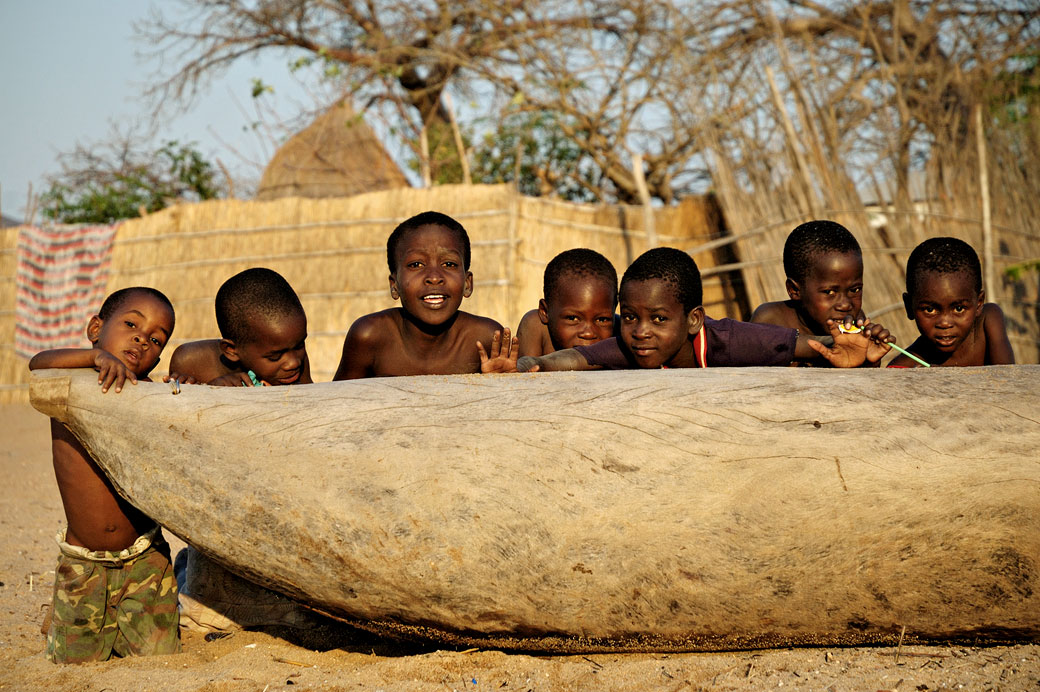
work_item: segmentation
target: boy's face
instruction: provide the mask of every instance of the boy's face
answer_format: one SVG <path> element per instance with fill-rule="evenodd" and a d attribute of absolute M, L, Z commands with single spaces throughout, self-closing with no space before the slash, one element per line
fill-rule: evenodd
<path fill-rule="evenodd" d="M 307 335 L 306 316 L 300 312 L 275 319 L 258 316 L 249 321 L 249 332 L 252 336 L 248 341 L 237 343 L 221 339 L 221 349 L 229 360 L 240 362 L 245 369 L 252 370 L 258 378 L 272 385 L 290 385 L 299 381 L 304 371 L 307 357 L 305 343 Z"/>
<path fill-rule="evenodd" d="M 918 277 L 917 285 L 913 296 L 904 293 L 904 303 L 908 318 L 915 320 L 921 335 L 933 343 L 940 352 L 950 353 L 955 352 L 971 332 L 984 304 L 983 292 L 976 293 L 973 279 L 965 273 L 947 273 L 925 272 Z"/>
<path fill-rule="evenodd" d="M 116 357 L 138 377 L 145 377 L 156 366 L 174 328 L 174 315 L 170 307 L 152 295 L 144 292 L 132 292 L 121 302 L 107 319 L 103 320 L 95 314 L 88 323 L 87 336 L 94 346 L 103 349 Z"/>
<path fill-rule="evenodd" d="M 598 277 L 566 275 L 560 277 L 554 294 L 551 299 L 542 299 L 539 303 L 539 315 L 542 323 L 546 325 L 554 348 L 560 350 L 580 345 L 589 345 L 613 336 L 614 312 L 616 303 L 614 286 Z"/>
<path fill-rule="evenodd" d="M 440 225 L 426 225 L 412 231 L 402 239 L 397 249 L 396 270 L 389 278 L 392 298 L 400 300 L 405 311 L 425 324 L 440 325 L 451 319 L 457 312 L 464 297 L 468 297 L 472 291 L 472 274 L 464 268 L 462 249 L 454 232 Z"/>
<path fill-rule="evenodd" d="M 862 257 L 856 253 L 832 253 L 824 253 L 816 259 L 804 281 L 800 283 L 788 278 L 787 289 L 791 299 L 801 303 L 803 309 L 810 319 L 821 328 L 825 328 L 828 318 L 839 323 L 847 314 L 856 319 L 862 309 L 863 272 Z"/>
<path fill-rule="evenodd" d="M 689 366 L 693 361 L 692 336 L 696 335 L 703 323 L 703 308 L 697 307 L 687 313 L 677 299 L 674 288 L 665 281 L 652 279 L 645 281 L 629 281 L 623 284 L 620 296 L 621 338 L 641 368 L 659 368 L 663 366 Z"/>

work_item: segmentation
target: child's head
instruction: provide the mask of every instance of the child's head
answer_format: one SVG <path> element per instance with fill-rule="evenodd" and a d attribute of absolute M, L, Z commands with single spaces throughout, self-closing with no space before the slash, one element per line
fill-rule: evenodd
<path fill-rule="evenodd" d="M 175 319 L 173 306 L 165 295 L 155 289 L 146 287 L 131 287 L 116 291 L 106 298 L 97 314 L 88 321 L 87 336 L 94 347 L 103 349 L 116 357 L 138 377 L 146 377 L 159 361 L 160 356 L 174 329 Z"/>
<path fill-rule="evenodd" d="M 928 339 L 941 351 L 953 353 L 969 334 L 983 308 L 984 296 L 980 261 L 975 251 L 969 244 L 954 238 L 940 237 L 926 240 L 915 248 L 908 259 L 906 274 L 906 292 L 903 296 L 907 317 L 915 321 L 922 336 Z"/>
<path fill-rule="evenodd" d="M 620 291 L 621 339 L 642 368 L 656 368 L 671 365 L 682 351 L 689 351 L 692 355 L 692 337 L 698 333 L 703 323 L 702 288 L 699 269 L 690 255 L 678 249 L 663 247 L 647 251 L 633 262 L 622 277 Z"/>
<path fill-rule="evenodd" d="M 613 333 L 614 313 L 617 303 L 617 275 L 612 263 L 599 253 L 584 247 L 561 252 L 549 262 L 544 273 L 543 298 L 539 303 L 539 317 L 547 328 L 554 348 L 558 350 L 591 344 L 610 337 Z"/>
<path fill-rule="evenodd" d="M 786 275 L 786 288 L 791 299 L 799 305 L 813 328 L 825 329 L 827 319 L 841 321 L 847 314 L 856 318 L 862 309 L 863 265 L 860 246 L 850 232 L 838 223 L 826 220 L 815 220 L 797 226 L 787 238 L 783 253 L 783 262 Z"/>
<path fill-rule="evenodd" d="M 472 293 L 473 274 L 468 270 L 470 259 L 470 240 L 463 226 L 449 216 L 437 212 L 427 211 L 402 222 L 392 233 L 387 242 L 387 256 L 391 297 L 401 300 L 403 310 L 423 324 L 435 326 L 447 324 L 457 313 L 463 299 Z"/>
<path fill-rule="evenodd" d="M 273 385 L 296 383 L 303 373 L 306 359 L 305 341 L 307 334 L 306 316 L 296 293 L 282 276 L 272 270 L 264 268 L 250 268 L 228 279 L 219 289 L 215 301 L 217 322 L 221 335 L 221 350 L 227 359 L 241 364 L 243 369 L 252 370 L 258 378 Z"/>

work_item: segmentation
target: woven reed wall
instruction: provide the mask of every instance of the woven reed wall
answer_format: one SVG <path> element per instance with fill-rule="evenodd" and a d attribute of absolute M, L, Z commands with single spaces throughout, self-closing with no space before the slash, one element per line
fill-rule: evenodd
<path fill-rule="evenodd" d="M 394 306 L 388 287 L 385 240 L 402 219 L 431 208 L 457 218 L 468 230 L 472 245 L 473 296 L 463 303 L 462 310 L 491 317 L 514 329 L 525 312 L 538 306 L 545 264 L 557 253 L 575 247 L 589 247 L 606 255 L 621 273 L 630 261 L 648 247 L 642 208 L 576 205 L 518 196 L 511 186 L 442 186 L 429 189 L 397 189 L 344 198 L 316 199 L 289 198 L 267 202 L 226 200 L 179 206 L 121 224 L 116 233 L 107 293 L 126 286 L 150 285 L 166 293 L 178 312 L 175 334 L 154 374 L 165 373 L 172 349 L 185 341 L 218 336 L 212 301 L 220 285 L 230 276 L 252 266 L 267 266 L 281 273 L 298 292 L 308 316 L 308 349 L 316 382 L 330 380 L 337 366 L 346 329 L 361 315 Z M 16 229 L 4 229 L 0 327 L 0 400 L 26 400 L 27 362 L 13 353 Z M 671 245 L 689 250 L 721 236 L 720 216 L 712 199 L 688 199 L 675 208 L 655 210 L 654 225 L 659 245 Z M 705 307 L 712 316 L 739 316 L 747 309 L 728 273 L 705 277 Z M 698 263 L 705 271 L 728 260 L 728 248 L 695 254 Z"/>

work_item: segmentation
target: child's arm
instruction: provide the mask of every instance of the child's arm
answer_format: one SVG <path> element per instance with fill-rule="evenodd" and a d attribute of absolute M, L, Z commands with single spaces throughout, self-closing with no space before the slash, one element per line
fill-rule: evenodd
<path fill-rule="evenodd" d="M 992 303 L 986 303 L 983 308 L 982 318 L 986 344 L 985 365 L 1014 364 L 1015 360 L 1012 346 L 1008 337 L 1003 313 L 999 305 Z"/>
<path fill-rule="evenodd" d="M 98 382 L 104 394 L 114 384 L 118 394 L 127 380 L 136 385 L 137 376 L 117 358 L 109 352 L 99 348 L 81 349 L 69 348 L 47 350 L 36 354 L 30 361 L 29 366 L 30 370 L 57 368 L 95 368 L 99 373 Z"/>
<path fill-rule="evenodd" d="M 232 387 L 245 386 L 250 387 L 257 386 L 247 372 L 242 371 L 225 374 L 206 383 L 213 386 L 234 386 Z M 261 386 L 270 386 L 268 382 L 259 380 Z"/>
<path fill-rule="evenodd" d="M 476 343 L 480 360 L 480 369 L 482 373 L 502 373 L 517 372 L 517 360 L 519 352 L 517 337 L 511 337 L 509 328 L 505 328 L 501 331 L 496 330 L 493 335 L 490 350 L 490 356 L 485 350 L 482 343 L 478 340 Z"/>
<path fill-rule="evenodd" d="M 521 357 L 517 362 L 517 371 L 521 372 L 595 370 L 601 369 L 601 366 L 592 366 L 576 349 L 563 349 L 539 357 L 527 356 Z"/>

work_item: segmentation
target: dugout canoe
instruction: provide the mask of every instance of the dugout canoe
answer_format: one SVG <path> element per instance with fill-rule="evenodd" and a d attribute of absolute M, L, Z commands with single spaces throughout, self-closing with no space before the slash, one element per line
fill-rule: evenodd
<path fill-rule="evenodd" d="M 1040 366 L 876 371 L 842 371 L 775 368 L 392 378 L 275 388 L 184 387 L 178 396 L 165 384 L 144 383 L 102 396 L 92 371 L 37 371 L 30 388 L 33 406 L 67 425 L 99 462 L 120 492 L 168 529 L 248 578 L 327 613 L 378 630 L 421 636 L 450 644 L 547 651 L 704 650 L 771 646 L 893 643 L 905 628 L 905 642 L 1039 640 L 1040 634 Z"/>

